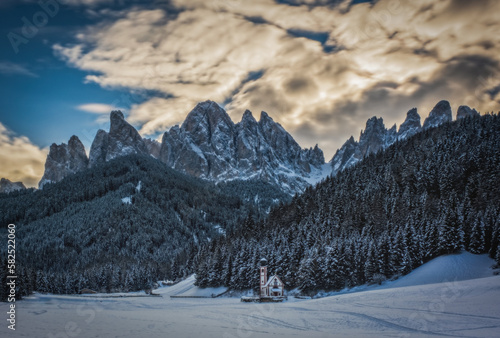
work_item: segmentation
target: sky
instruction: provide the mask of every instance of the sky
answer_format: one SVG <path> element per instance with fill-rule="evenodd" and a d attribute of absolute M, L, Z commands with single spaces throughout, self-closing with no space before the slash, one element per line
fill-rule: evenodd
<path fill-rule="evenodd" d="M 467 104 L 483 113 L 500 110 L 500 1 L 479 0 L 408 1 L 404 0 L 357 1 L 347 0 L 151 0 L 1 0 L 0 6 L 0 176 L 35 187 L 43 174 L 45 160 L 50 144 L 67 142 L 72 135 L 78 135 L 88 150 L 98 129 L 109 129 L 109 111 L 119 108 L 144 137 L 158 138 L 173 125 L 181 123 L 192 108 L 200 101 L 214 100 L 227 110 L 234 122 L 238 122 L 247 108 L 258 117 L 263 110 L 287 129 L 302 147 L 321 146 L 328 161 L 346 139 L 353 135 L 357 138 L 367 119 L 373 116 L 383 117 L 386 127 L 402 124 L 409 108 L 417 107 L 423 120 L 438 100 L 449 100 L 455 113 L 459 105 Z"/>

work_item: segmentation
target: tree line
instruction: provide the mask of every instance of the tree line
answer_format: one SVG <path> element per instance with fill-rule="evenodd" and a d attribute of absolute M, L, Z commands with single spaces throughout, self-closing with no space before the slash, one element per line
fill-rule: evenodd
<path fill-rule="evenodd" d="M 60 182 L 45 185 L 43 190 L 30 190 L 0 195 L 0 216 L 3 224 L 16 223 L 17 262 L 19 277 L 18 296 L 29 294 L 32 290 L 55 293 L 76 293 L 86 288 L 101 292 L 130 291 L 150 288 L 158 280 L 178 280 L 193 272 L 192 260 L 201 246 L 218 237 L 231 233 L 248 217 L 263 218 L 274 201 L 284 198 L 282 192 L 263 182 L 236 182 L 218 185 L 177 172 L 151 157 L 132 155 L 113 160 L 97 167 L 69 176 Z M 4 297 L 6 290 L 3 283 L 0 292 Z M 6 269 L 2 269 L 0 278 L 5 278 Z M 0 257 L 3 263 L 6 258 L 2 250 Z"/>
<path fill-rule="evenodd" d="M 487 253 L 500 264 L 500 119 L 498 115 L 487 115 L 447 123 L 439 127 L 422 132 L 409 139 L 396 143 L 384 151 L 369 156 L 358 164 L 308 189 L 304 194 L 295 196 L 291 202 L 278 205 L 264 221 L 246 220 L 239 236 L 222 238 L 206 245 L 196 256 L 197 286 L 226 286 L 239 290 L 258 287 L 258 262 L 262 256 L 268 259 L 268 271 L 281 277 L 288 289 L 299 288 L 305 293 L 320 290 L 337 290 L 367 283 L 376 283 L 405 274 L 437 256 L 467 250 L 473 253 Z"/>

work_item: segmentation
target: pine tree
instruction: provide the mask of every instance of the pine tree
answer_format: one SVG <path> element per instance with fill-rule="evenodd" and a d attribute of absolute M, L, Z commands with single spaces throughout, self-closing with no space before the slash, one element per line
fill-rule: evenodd
<path fill-rule="evenodd" d="M 380 270 L 380 267 L 377 258 L 378 254 L 376 251 L 375 246 L 372 241 L 369 245 L 369 247 L 365 264 L 364 268 L 365 280 L 369 282 L 372 282 L 375 274 Z"/>
<path fill-rule="evenodd" d="M 471 231 L 469 248 L 470 252 L 477 254 L 483 253 L 485 250 L 485 239 L 484 222 L 481 220 L 476 220 L 473 226 Z"/>
<path fill-rule="evenodd" d="M 497 265 L 499 265 L 500 267 L 500 245 L 498 245 L 496 252 L 495 261 L 496 259 Z"/>

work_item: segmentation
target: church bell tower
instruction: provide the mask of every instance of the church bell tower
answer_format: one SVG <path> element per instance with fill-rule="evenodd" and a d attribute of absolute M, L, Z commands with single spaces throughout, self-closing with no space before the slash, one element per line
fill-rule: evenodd
<path fill-rule="evenodd" d="M 266 297 L 268 296 L 266 287 L 265 286 L 267 283 L 267 260 L 264 258 L 263 257 L 260 261 L 260 297 Z"/>

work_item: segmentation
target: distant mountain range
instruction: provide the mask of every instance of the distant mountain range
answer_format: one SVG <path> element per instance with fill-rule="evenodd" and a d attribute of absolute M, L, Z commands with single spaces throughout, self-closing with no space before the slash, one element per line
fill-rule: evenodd
<path fill-rule="evenodd" d="M 352 137 L 346 141 L 333 157 L 330 162 L 333 174 L 335 174 L 355 164 L 368 155 L 379 151 L 388 147 L 398 141 L 400 141 L 412 136 L 424 130 L 438 126 L 446 122 L 452 121 L 452 112 L 451 107 L 448 101 L 442 100 L 436 104 L 422 126 L 420 116 L 415 108 L 410 109 L 405 120 L 400 126 L 398 131 L 395 125 L 388 129 L 385 128 L 382 118 L 373 117 L 368 120 L 364 131 L 362 131 L 358 142 Z M 463 118 L 470 116 L 480 116 L 477 111 L 467 106 L 460 106 L 457 111 L 457 120 Z"/>
<path fill-rule="evenodd" d="M 246 289 L 258 284 L 254 269 L 259 258 L 267 257 L 270 270 L 282 277 L 288 287 L 314 292 L 320 288 L 335 290 L 405 274 L 430 258 L 464 249 L 496 257 L 500 230 L 498 226 L 498 115 L 480 115 L 474 110 L 462 105 L 457 112 L 457 121 L 450 123 L 452 114 L 449 102 L 439 101 L 422 125 L 416 109 L 411 109 L 401 127 L 385 128 L 382 118 L 370 118 L 358 141 L 351 137 L 327 164 L 319 147 L 302 149 L 285 130 L 264 112 L 257 122 L 248 110 L 239 123 L 234 124 L 224 110 L 214 102 L 199 103 L 182 124 L 165 132 L 161 143 L 142 138 L 119 111 L 112 111 L 110 131 L 98 131 L 88 155 L 78 137 L 72 136 L 67 144 L 52 145 L 46 161 L 46 169 L 38 191 L 25 190 L 23 184 L 1 179 L 0 224 L 14 223 L 18 228 L 19 264 L 20 295 L 28 295 L 33 290 L 55 293 L 77 293 L 84 288 L 105 292 L 128 291 L 150 288 L 157 279 L 177 280 L 195 272 L 199 286 L 229 286 L 236 289 Z M 0 287 L 0 300 L 5 298 L 7 288 Z M 314 187 L 309 186 L 323 177 L 327 177 Z"/>
<path fill-rule="evenodd" d="M 234 289 L 248 289 L 260 284 L 255 269 L 259 257 L 266 257 L 268 273 L 279 275 L 288 290 L 297 289 L 311 296 L 321 291 L 337 291 L 358 285 L 380 283 L 406 274 L 426 262 L 438 256 L 466 250 L 476 254 L 486 253 L 500 263 L 500 116 L 492 114 L 462 119 L 430 128 L 451 118 L 448 102 L 439 102 L 425 123 L 422 131 L 400 142 L 396 142 L 395 126 L 387 131 L 380 119 L 370 119 L 360 141 L 349 143 L 360 157 L 370 152 L 377 152 L 365 158 L 355 165 L 326 179 L 285 203 L 273 208 L 264 221 L 244 226 L 232 236 L 202 248 L 197 256 L 202 258 L 195 270 L 197 285 L 203 287 L 225 286 Z M 408 121 L 416 120 L 416 111 L 410 111 Z M 377 153 L 391 142 L 395 144 Z M 471 114 L 462 107 L 459 117 L 465 112 Z"/>
<path fill-rule="evenodd" d="M 41 189 L 45 184 L 59 181 L 66 176 L 89 167 L 92 167 L 118 157 L 133 154 L 148 154 L 165 163 L 170 167 L 186 174 L 216 182 L 236 180 L 258 179 L 279 186 L 290 195 L 299 191 L 322 178 L 322 168 L 325 163 L 323 153 L 317 146 L 309 149 L 302 149 L 289 133 L 263 111 L 258 122 L 250 111 L 246 111 L 240 123 L 233 123 L 228 114 L 215 102 L 207 101 L 198 104 L 189 114 L 181 126 L 174 126 L 164 134 L 161 144 L 153 140 L 143 139 L 134 127 L 125 121 L 123 114 L 119 111 L 112 111 L 110 117 L 110 131 L 99 130 L 92 144 L 88 158 L 80 140 L 74 135 L 67 144 L 51 145 L 47 159 L 44 175 L 39 185 Z"/>
<path fill-rule="evenodd" d="M 122 156 L 134 154 L 149 155 L 161 161 L 170 167 L 183 173 L 215 182 L 225 182 L 235 180 L 259 180 L 276 186 L 286 193 L 292 195 L 319 181 L 329 175 L 337 173 L 355 164 L 368 155 L 386 148 L 396 142 L 414 135 L 419 132 L 452 120 L 452 111 L 448 101 L 440 101 L 432 110 L 422 126 L 416 107 L 409 110 L 405 121 L 397 130 L 396 125 L 386 130 L 382 118 L 372 117 L 367 121 L 365 130 L 361 132 L 358 142 L 352 136 L 337 151 L 329 163 L 325 163 L 323 152 L 317 145 L 313 148 L 303 149 L 283 127 L 272 119 L 266 112 L 262 112 L 258 122 L 249 110 L 244 113 L 241 121 L 235 124 L 226 112 L 214 101 L 206 101 L 198 104 L 187 116 L 181 126 L 175 126 L 164 133 L 161 144 L 154 140 L 142 138 L 136 129 L 126 121 L 123 114 L 119 111 L 110 112 L 110 131 L 99 130 L 93 142 L 88 157 L 82 143 L 77 136 L 72 136 L 67 144 L 52 144 L 45 165 L 45 172 L 39 184 L 41 189 L 47 184 L 61 181 L 64 177 Z M 477 111 L 466 106 L 460 106 L 457 112 L 457 119 L 480 114 Z M 0 182 L 0 193 L 24 188 L 18 184 L 13 185 L 8 180 Z"/>

